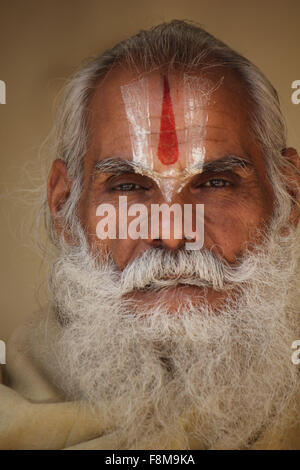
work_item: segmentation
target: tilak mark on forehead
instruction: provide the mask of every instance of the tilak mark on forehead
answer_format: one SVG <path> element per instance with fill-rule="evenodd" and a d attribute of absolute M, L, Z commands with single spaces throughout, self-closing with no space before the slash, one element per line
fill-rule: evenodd
<path fill-rule="evenodd" d="M 176 163 L 178 159 L 178 143 L 176 131 L 175 126 L 175 120 L 171 98 L 170 91 L 169 83 L 167 77 L 164 75 L 163 82 L 164 89 L 163 94 L 163 98 L 161 118 L 160 129 L 160 135 L 157 154 L 159 159 L 164 165 L 168 165 Z"/>

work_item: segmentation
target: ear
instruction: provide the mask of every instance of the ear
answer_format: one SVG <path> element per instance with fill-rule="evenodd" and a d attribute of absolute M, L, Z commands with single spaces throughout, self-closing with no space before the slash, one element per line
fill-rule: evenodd
<path fill-rule="evenodd" d="M 290 223 L 296 227 L 298 225 L 300 218 L 300 159 L 297 152 L 294 148 L 286 148 L 282 153 L 291 164 L 291 168 L 285 168 L 285 177 L 287 185 L 287 189 L 293 198 L 293 206 L 290 217 Z"/>
<path fill-rule="evenodd" d="M 68 198 L 70 194 L 72 182 L 68 177 L 67 173 L 67 169 L 65 164 L 61 159 L 56 159 L 53 163 L 48 179 L 48 203 L 52 219 L 56 230 L 59 236 L 63 228 L 63 227 L 59 218 L 58 214 L 64 203 Z"/>

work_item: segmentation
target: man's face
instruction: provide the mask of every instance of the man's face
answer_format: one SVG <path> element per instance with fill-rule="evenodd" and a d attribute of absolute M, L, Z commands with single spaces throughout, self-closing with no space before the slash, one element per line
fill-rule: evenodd
<path fill-rule="evenodd" d="M 283 218 L 273 216 L 274 195 L 267 179 L 264 157 L 249 131 L 247 98 L 233 76 L 226 72 L 214 75 L 190 77 L 169 74 L 168 81 L 158 72 L 137 76 L 115 69 L 96 90 L 90 105 L 90 145 L 84 160 L 83 190 L 78 204 L 80 223 L 76 227 L 80 244 L 64 243 L 52 270 L 51 289 L 54 311 L 62 324 L 55 348 L 57 383 L 69 399 L 85 399 L 108 411 L 114 424 L 133 447 L 171 448 L 169 442 L 161 443 L 159 431 L 162 427 L 167 437 L 180 435 L 196 448 L 234 448 L 246 446 L 269 421 L 271 413 L 283 410 L 292 393 L 297 379 L 294 366 L 290 360 L 290 346 L 298 328 L 298 312 L 290 298 L 290 291 L 298 292 L 296 281 L 297 242 L 292 225 L 282 236 Z M 129 204 L 205 204 L 204 249 L 188 253 L 184 248 L 185 240 L 171 236 L 167 239 L 99 239 L 96 234 L 98 219 L 96 211 L 100 204 L 111 203 L 118 210 L 118 196 L 127 196 Z M 58 201 L 65 199 L 67 186 L 66 167 L 57 159 L 49 179 L 50 208 L 54 216 Z M 144 171 L 123 173 L 100 171 L 107 159 L 130 163 L 143 164 Z M 286 199 L 282 196 L 278 201 L 280 214 L 287 220 L 290 216 L 285 204 Z M 245 250 L 248 244 L 250 248 L 240 265 L 228 266 L 221 258 L 232 264 Z M 267 224 L 271 230 L 260 240 L 258 231 Z M 236 295 L 228 296 L 228 284 L 237 286 Z M 214 287 L 221 276 L 225 287 L 218 291 Z M 141 91 L 146 82 L 148 89 L 148 99 Z M 181 418 L 191 426 L 184 431 Z M 163 108 L 168 107 L 167 126 Z M 101 256 L 104 250 L 114 258 Z M 197 88 L 189 88 L 189 79 Z M 182 292 L 187 302 L 180 302 Z M 149 443 L 157 435 L 155 444 Z"/>
<path fill-rule="evenodd" d="M 104 249 L 110 251 L 117 266 L 121 270 L 151 247 L 161 246 L 170 250 L 175 250 L 183 246 L 184 240 L 175 239 L 172 230 L 168 239 L 156 240 L 151 238 L 134 240 L 130 238 L 99 240 L 96 235 L 96 227 L 99 219 L 96 215 L 96 209 L 100 204 L 109 203 L 115 206 L 117 214 L 119 196 L 127 196 L 128 204 L 141 203 L 148 207 L 152 204 L 200 204 L 204 204 L 204 247 L 214 252 L 229 262 L 234 262 L 249 242 L 257 242 L 256 230 L 268 222 L 272 213 L 273 201 L 272 191 L 266 176 L 266 168 L 262 152 L 250 132 L 247 96 L 232 73 L 223 71 L 209 75 L 187 76 L 179 73 L 171 74 L 166 78 L 159 71 L 138 76 L 116 68 L 97 89 L 90 104 L 90 124 L 91 140 L 84 162 L 83 190 L 79 203 L 79 216 L 93 251 Z M 106 173 L 97 170 L 97 164 L 109 158 L 131 161 L 136 160 L 149 170 L 142 174 L 130 172 L 124 174 Z M 142 142 L 142 150 L 138 156 L 136 149 L 139 144 L 139 136 L 133 123 L 148 127 L 147 143 Z M 165 106 L 171 106 L 173 115 L 173 125 L 168 129 L 163 128 L 162 120 Z M 173 152 L 177 154 L 171 163 L 165 162 L 161 147 L 165 141 L 167 159 Z M 193 97 L 193 119 L 187 119 L 187 101 Z M 236 164 L 226 168 L 226 162 L 232 157 L 237 157 L 245 164 Z M 184 287 L 190 296 L 199 288 Z M 198 145 L 196 159 L 192 154 L 194 145 Z M 168 136 L 171 132 L 175 133 L 176 149 L 174 145 L 174 136 Z M 197 166 L 204 170 L 192 171 Z M 190 177 L 184 177 L 190 168 Z M 170 92 L 166 103 L 166 91 Z"/>

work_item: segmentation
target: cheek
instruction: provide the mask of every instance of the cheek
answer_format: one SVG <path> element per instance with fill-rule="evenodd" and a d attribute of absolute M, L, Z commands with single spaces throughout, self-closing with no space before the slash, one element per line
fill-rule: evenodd
<path fill-rule="evenodd" d="M 137 257 L 140 251 L 140 248 L 142 244 L 141 240 L 135 240 L 128 239 L 124 240 L 110 240 L 110 251 L 115 263 L 120 270 L 124 269 L 128 263 L 136 257 Z"/>
<path fill-rule="evenodd" d="M 245 247 L 246 243 L 258 243 L 261 241 L 257 230 L 263 228 L 263 226 L 269 222 L 272 214 L 272 207 L 265 201 L 259 197 L 255 197 L 249 194 L 248 198 L 237 198 L 234 200 L 231 198 L 225 198 L 221 201 L 215 201 L 214 205 L 210 202 L 205 203 L 205 222 L 204 229 L 205 239 L 204 246 L 222 255 L 227 261 L 231 262 L 235 261 L 236 256 L 241 255 Z"/>
<path fill-rule="evenodd" d="M 119 269 L 123 269 L 127 265 L 130 260 L 134 258 L 139 251 L 142 243 L 141 240 L 123 239 L 119 239 L 113 236 L 103 239 L 99 238 L 100 229 L 99 231 L 100 225 L 99 224 L 101 220 L 105 221 L 105 231 L 107 231 L 108 225 L 118 234 L 119 232 L 119 209 L 109 202 L 114 209 L 115 216 L 111 218 L 107 218 L 105 213 L 102 217 L 97 215 L 97 209 L 100 203 L 93 198 L 88 196 L 87 198 L 80 201 L 79 210 L 80 221 L 85 230 L 89 245 L 94 255 L 99 254 L 99 251 L 112 254 L 113 259 Z M 128 218 L 128 223 L 130 223 L 131 217 Z M 100 202 L 103 204 L 104 200 Z"/>

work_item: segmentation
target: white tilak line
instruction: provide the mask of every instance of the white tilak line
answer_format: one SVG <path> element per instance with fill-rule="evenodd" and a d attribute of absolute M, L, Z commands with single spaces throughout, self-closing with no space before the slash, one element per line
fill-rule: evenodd
<path fill-rule="evenodd" d="M 149 103 L 148 79 L 144 77 L 142 79 L 136 80 L 127 85 L 121 86 L 121 92 L 130 129 L 130 136 L 133 154 L 133 161 L 141 164 L 151 169 L 153 168 L 153 157 L 150 143 L 151 131 Z"/>
<path fill-rule="evenodd" d="M 121 86 L 121 92 L 129 125 L 129 130 L 132 149 L 133 161 L 140 164 L 151 171 L 153 170 L 153 156 L 151 144 L 151 129 L 149 103 L 148 79 L 144 77 L 129 83 L 131 84 Z M 186 168 L 191 169 L 197 165 L 197 173 L 201 172 L 201 164 L 203 165 L 205 158 L 205 153 L 204 140 L 206 132 L 206 126 L 208 119 L 207 111 L 202 108 L 207 106 L 212 88 L 211 83 L 207 80 L 201 79 L 197 77 L 184 74 L 184 112 L 186 131 L 188 146 L 187 163 Z M 179 193 L 183 188 L 185 184 L 185 178 L 181 178 L 171 169 L 154 178 L 167 202 L 171 202 L 174 193 Z"/>
<path fill-rule="evenodd" d="M 144 77 L 120 88 L 126 112 L 126 115 L 129 122 L 131 143 L 132 147 L 133 161 L 152 171 L 153 169 L 153 155 L 151 145 L 151 129 L 149 105 L 148 82 L 147 78 Z M 160 176 L 156 175 L 154 179 L 162 192 L 167 202 L 171 202 L 173 193 L 179 188 L 180 184 L 176 179 L 176 176 L 171 172 L 170 176 L 168 175 L 169 171 L 168 169 L 165 175 L 165 173 Z"/>
<path fill-rule="evenodd" d="M 209 81 L 195 76 L 184 74 L 184 113 L 186 132 L 186 137 L 188 144 L 187 164 L 186 167 L 190 168 L 196 165 L 203 164 L 205 159 L 205 150 L 204 141 L 206 134 L 206 128 L 208 120 L 208 114 L 206 108 L 209 102 L 211 85 Z"/>

